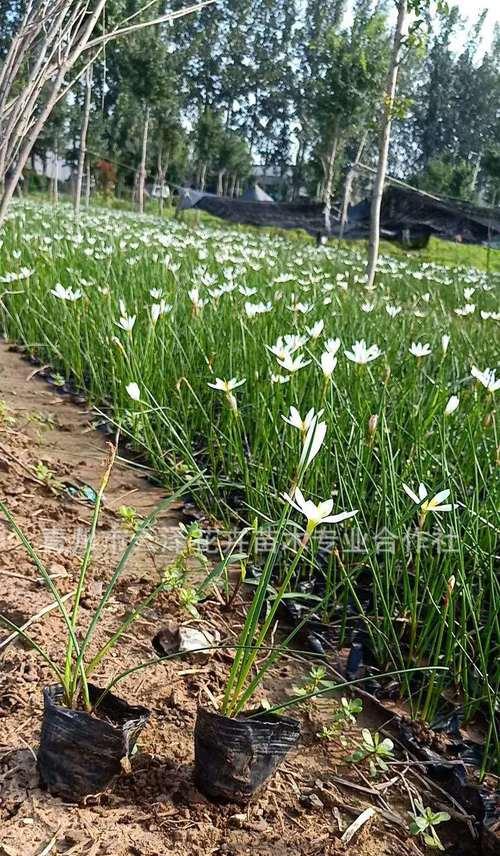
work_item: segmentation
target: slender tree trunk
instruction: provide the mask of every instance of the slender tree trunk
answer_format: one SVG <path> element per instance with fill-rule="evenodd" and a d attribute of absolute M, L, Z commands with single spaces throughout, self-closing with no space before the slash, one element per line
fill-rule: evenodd
<path fill-rule="evenodd" d="M 200 175 L 200 180 L 199 184 L 201 192 L 202 191 L 204 191 L 205 187 L 206 177 L 207 167 L 207 163 L 203 162 L 201 166 Z"/>
<path fill-rule="evenodd" d="M 59 149 L 58 140 L 56 140 L 54 148 L 54 173 L 53 196 L 53 204 L 57 206 L 59 202 Z"/>
<path fill-rule="evenodd" d="M 149 116 L 150 112 L 149 107 L 147 107 L 143 129 L 142 148 L 141 160 L 138 177 L 138 209 L 140 214 L 144 214 L 144 194 L 146 174 L 146 164 L 149 124 Z"/>
<path fill-rule="evenodd" d="M 328 234 L 331 230 L 331 198 L 333 187 L 334 172 L 339 139 L 337 132 L 335 132 L 333 138 L 331 150 L 328 158 L 325 183 L 323 191 L 323 196 L 325 204 L 324 213 L 324 218 L 325 230 Z"/>
<path fill-rule="evenodd" d="M 77 177 L 74 200 L 74 213 L 75 219 L 78 219 L 80 212 L 82 190 L 84 167 L 86 154 L 87 140 L 87 135 L 89 122 L 91 101 L 92 75 L 92 66 L 89 66 L 86 73 L 85 88 L 84 111 L 80 135 Z"/>
<path fill-rule="evenodd" d="M 300 140 L 294 169 L 292 192 L 292 200 L 296 200 L 300 186 L 302 175 L 302 169 L 304 160 L 305 144 L 304 140 Z"/>
<path fill-rule="evenodd" d="M 470 190 L 472 194 L 474 193 L 476 186 L 480 170 L 482 157 L 482 152 L 478 152 L 476 163 L 475 165 L 471 182 Z"/>
<path fill-rule="evenodd" d="M 226 170 L 219 170 L 218 172 L 217 191 L 217 195 L 222 197 L 223 193 L 223 179 L 225 171 Z"/>
<path fill-rule="evenodd" d="M 234 198 L 236 186 L 237 176 L 235 172 L 232 177 L 229 192 L 230 198 Z"/>
<path fill-rule="evenodd" d="M 347 222 L 349 205 L 351 200 L 352 186 L 356 172 L 355 167 L 359 164 L 367 139 L 367 132 L 365 132 L 362 137 L 360 144 L 357 151 L 354 163 L 349 170 L 346 176 L 340 224 L 339 238 L 343 237 L 345 226 Z"/>
<path fill-rule="evenodd" d="M 391 62 L 384 99 L 384 107 L 379 146 L 378 161 L 372 196 L 370 230 L 368 253 L 367 276 L 367 286 L 371 287 L 374 282 L 379 251 L 380 235 L 380 216 L 389 150 L 393 108 L 396 95 L 402 43 L 407 17 L 407 0 L 399 0 L 397 7 L 398 11 L 397 23 L 394 33 Z"/>
<path fill-rule="evenodd" d="M 169 160 L 168 156 L 165 164 L 163 161 L 163 147 L 161 144 L 158 151 L 157 168 L 159 192 L 160 192 L 159 201 L 159 211 L 160 217 L 163 213 L 164 205 L 164 198 L 165 178 L 168 167 Z"/>
<path fill-rule="evenodd" d="M 86 172 L 85 195 L 85 206 L 88 210 L 90 206 L 91 184 L 91 166 L 89 158 L 87 154 L 86 163 Z"/>

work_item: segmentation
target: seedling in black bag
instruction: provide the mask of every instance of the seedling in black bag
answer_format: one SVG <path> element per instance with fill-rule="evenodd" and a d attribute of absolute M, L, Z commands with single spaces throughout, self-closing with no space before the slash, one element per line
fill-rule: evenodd
<path fill-rule="evenodd" d="M 101 648 L 91 656 L 88 652 L 90 644 L 99 625 L 107 604 L 134 548 L 141 537 L 147 533 L 160 513 L 192 487 L 196 478 L 158 505 L 148 517 L 134 527 L 133 534 L 106 587 L 87 628 L 79 629 L 79 609 L 85 590 L 102 502 L 116 455 L 116 448 L 110 444 L 106 469 L 96 496 L 84 554 L 81 562 L 75 591 L 69 608 L 44 563 L 4 503 L 0 501 L 0 508 L 33 563 L 54 600 L 66 628 L 66 644 L 59 661 L 25 631 L 1 614 L 0 623 L 27 641 L 46 663 L 54 675 L 56 683 L 44 689 L 44 713 L 38 762 L 42 783 L 54 793 L 73 799 L 101 790 L 121 768 L 123 759 L 128 759 L 149 717 L 149 711 L 140 706 L 130 706 L 110 693 L 107 688 L 96 687 L 88 681 L 131 625 L 168 585 L 162 577 L 144 600 L 131 611 Z"/>

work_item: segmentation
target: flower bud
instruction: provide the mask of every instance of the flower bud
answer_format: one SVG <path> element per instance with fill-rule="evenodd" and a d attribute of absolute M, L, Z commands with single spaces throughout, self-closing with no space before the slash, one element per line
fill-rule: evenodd
<path fill-rule="evenodd" d="M 459 406 L 459 397 L 456 395 L 452 395 L 449 399 L 445 408 L 444 412 L 445 416 L 451 415 Z"/>

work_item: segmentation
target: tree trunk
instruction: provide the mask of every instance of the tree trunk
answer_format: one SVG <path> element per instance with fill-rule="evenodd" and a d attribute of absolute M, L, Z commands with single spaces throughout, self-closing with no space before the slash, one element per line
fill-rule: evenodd
<path fill-rule="evenodd" d="M 92 73 L 92 66 L 89 66 L 86 73 L 85 88 L 84 110 L 80 136 L 77 176 L 74 201 L 74 213 L 75 219 L 78 219 L 80 212 L 82 189 L 84 168 L 86 154 L 87 140 L 87 134 L 89 122 L 91 101 Z"/>
<path fill-rule="evenodd" d="M 343 237 L 345 226 L 347 222 L 349 205 L 351 200 L 352 186 L 356 172 L 355 167 L 359 164 L 367 139 L 367 132 L 365 132 L 362 137 L 360 144 L 357 151 L 354 163 L 349 170 L 346 176 L 340 224 L 339 236 L 340 240 Z"/>
<path fill-rule="evenodd" d="M 138 174 L 138 209 L 140 214 L 144 214 L 144 194 L 146 174 L 146 165 L 147 149 L 149 125 L 149 107 L 147 107 L 143 129 L 142 148 L 141 161 Z"/>
<path fill-rule="evenodd" d="M 54 172 L 53 195 L 53 204 L 58 206 L 59 200 L 59 187 L 58 183 L 59 161 L 59 150 L 58 141 L 56 140 L 54 148 Z"/>
<path fill-rule="evenodd" d="M 159 188 L 160 193 L 159 197 L 158 204 L 159 215 L 161 216 L 163 212 L 163 191 L 164 179 L 165 173 L 163 167 L 163 145 L 160 143 L 159 145 L 157 159 L 157 185 Z"/>
<path fill-rule="evenodd" d="M 91 184 L 91 166 L 89 158 L 87 154 L 86 163 L 86 174 L 85 197 L 85 206 L 88 210 L 90 206 Z"/>
<path fill-rule="evenodd" d="M 207 164 L 208 163 L 204 162 L 201 164 L 200 175 L 200 180 L 199 184 L 201 192 L 202 190 L 203 192 L 205 188 L 206 176 L 207 168 Z"/>
<path fill-rule="evenodd" d="M 475 190 L 480 170 L 482 157 L 482 152 L 478 152 L 476 163 L 475 165 L 471 182 L 470 190 L 472 195 L 475 191 Z"/>
<path fill-rule="evenodd" d="M 378 161 L 372 196 L 370 229 L 367 271 L 367 286 L 371 287 L 374 282 L 379 251 L 380 235 L 380 216 L 384 185 L 387 168 L 393 110 L 396 93 L 402 43 L 407 16 L 407 0 L 399 0 L 397 21 L 394 33 L 391 62 L 384 99 L 384 106 L 382 124 L 379 144 Z"/>
<path fill-rule="evenodd" d="M 231 179 L 230 187 L 229 192 L 229 196 L 234 199 L 235 193 L 237 179 L 237 176 L 235 172 Z"/>
<path fill-rule="evenodd" d="M 326 178 L 323 193 L 323 197 L 325 204 L 324 215 L 325 232 L 330 233 L 331 229 L 331 198 L 333 187 L 334 172 L 339 139 L 336 131 L 334 134 L 332 145 L 327 163 Z"/>
<path fill-rule="evenodd" d="M 218 171 L 217 192 L 218 197 L 223 195 L 223 179 L 225 171 L 224 169 Z"/>
<path fill-rule="evenodd" d="M 295 200 L 299 191 L 302 178 L 302 172 L 304 160 L 305 146 L 304 140 L 300 140 L 295 163 L 294 170 L 292 192 L 292 200 Z"/>

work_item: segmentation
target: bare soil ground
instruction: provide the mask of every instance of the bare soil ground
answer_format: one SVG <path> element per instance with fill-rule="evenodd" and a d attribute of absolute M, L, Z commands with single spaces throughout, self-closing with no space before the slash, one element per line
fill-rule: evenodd
<path fill-rule="evenodd" d="M 299 711 L 304 731 L 298 748 L 245 810 L 233 805 L 217 806 L 205 799 L 192 784 L 193 730 L 197 704 L 207 705 L 220 694 L 229 661 L 225 654 L 202 663 L 179 661 L 159 665 L 123 680 L 117 693 L 129 702 L 147 706 L 153 712 L 129 772 L 118 779 L 104 792 L 79 805 L 65 803 L 41 790 L 35 765 L 42 706 L 42 686 L 53 682 L 47 667 L 19 640 L 4 644 L 9 631 L 0 630 L 0 856 L 45 856 L 50 853 L 95 856 L 242 856 L 249 853 L 265 856 L 353 853 L 359 856 L 417 856 L 425 851 L 408 833 L 409 803 L 402 766 L 377 783 L 345 761 L 347 752 L 338 745 L 322 742 L 315 736 L 332 713 L 331 702 L 313 705 Z M 91 429 L 92 413 L 76 406 L 32 374 L 34 368 L 2 344 L 0 348 L 0 494 L 49 566 L 62 592 L 73 592 L 91 507 L 87 501 L 70 496 L 61 485 L 98 487 L 106 451 L 104 437 Z M 164 497 L 163 491 L 148 484 L 139 470 L 118 462 L 107 490 L 87 594 L 82 604 L 82 621 L 86 624 L 127 537 L 116 511 L 121 504 L 133 505 L 144 515 Z M 0 524 L 0 611 L 21 625 L 52 602 L 33 566 L 3 520 Z M 180 504 L 161 516 L 160 531 L 166 547 L 151 554 L 143 548 L 134 556 L 107 609 L 97 641 L 103 641 L 123 614 L 149 590 L 152 580 L 173 555 L 182 508 Z M 134 626 L 100 672 L 98 683 L 152 656 L 151 637 L 169 620 L 187 621 L 173 596 L 163 596 Z M 201 606 L 202 623 L 229 637 L 242 623 L 241 603 L 229 614 L 215 598 Z M 34 638 L 56 655 L 63 645 L 64 631 L 56 612 L 51 611 L 29 629 Z M 296 667 L 286 661 L 271 675 L 266 692 L 275 701 L 278 690 L 296 680 Z M 368 805 L 377 813 L 347 847 L 341 841 L 342 833 Z M 460 821 L 452 829 L 452 853 L 477 853 L 468 836 L 468 827 Z M 51 472 L 52 487 L 40 477 L 40 461 Z"/>

